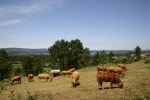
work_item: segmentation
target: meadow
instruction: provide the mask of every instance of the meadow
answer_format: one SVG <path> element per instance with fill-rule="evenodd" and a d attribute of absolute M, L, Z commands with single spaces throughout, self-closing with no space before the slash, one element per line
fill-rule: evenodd
<path fill-rule="evenodd" d="M 0 100 L 12 100 L 10 99 L 19 100 L 28 100 L 26 99 L 33 100 L 83 100 L 131 100 L 135 99 L 139 100 L 141 98 L 147 98 L 147 100 L 149 100 L 150 98 L 150 64 L 145 64 L 141 61 L 142 62 L 137 62 L 130 64 L 126 65 L 128 70 L 127 71 L 125 77 L 121 77 L 120 79 L 122 80 L 124 84 L 124 88 L 118 88 L 117 84 L 112 85 L 116 88 L 111 89 L 106 87 L 111 87 L 110 86 L 110 83 L 106 82 L 103 83 L 103 87 L 105 87 L 103 90 L 98 90 L 98 86 L 97 84 L 96 77 L 97 71 L 96 66 L 94 67 L 82 68 L 84 69 L 77 70 L 80 74 L 80 78 L 79 83 L 80 81 L 80 86 L 75 87 L 77 88 L 72 87 L 72 86 L 71 82 L 72 78 L 67 76 L 63 77 L 64 76 L 54 77 L 52 81 L 53 82 L 45 82 L 43 79 L 40 83 L 37 77 L 38 76 L 34 76 L 34 81 L 32 82 L 28 82 L 27 77 L 22 77 L 22 83 L 20 84 L 12 85 L 14 86 L 7 85 L 4 90 L 0 92 Z M 112 65 L 115 66 L 117 65 Z"/>

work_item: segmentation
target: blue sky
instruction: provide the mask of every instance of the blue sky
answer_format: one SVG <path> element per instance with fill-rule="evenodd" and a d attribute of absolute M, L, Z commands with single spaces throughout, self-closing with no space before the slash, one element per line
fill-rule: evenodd
<path fill-rule="evenodd" d="M 138 44 L 142 50 L 146 49 L 150 49 L 150 1 L 148 0 L 0 0 L 0 48 L 12 47 L 25 48 L 47 48 L 51 46 L 58 40 L 64 39 L 68 41 L 75 39 L 80 39 L 84 47 L 88 47 L 91 50 L 133 50 Z"/>

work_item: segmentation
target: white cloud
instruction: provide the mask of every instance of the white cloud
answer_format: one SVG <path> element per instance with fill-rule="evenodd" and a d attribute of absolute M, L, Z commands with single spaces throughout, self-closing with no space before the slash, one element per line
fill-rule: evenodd
<path fill-rule="evenodd" d="M 30 14 L 40 12 L 44 10 L 50 9 L 54 8 L 61 7 L 62 4 L 63 6 L 63 2 L 66 0 L 37 0 L 37 1 L 31 4 L 31 1 L 29 4 L 23 5 L 4 5 L 0 7 L 0 15 L 3 15 L 4 16 L 8 14 Z"/>
<path fill-rule="evenodd" d="M 27 15 L 31 15 L 37 13 L 38 13 L 51 9 L 58 8 L 62 7 L 64 2 L 66 1 L 64 0 L 30 0 L 30 3 L 29 1 L 25 3 L 19 4 L 21 3 L 17 4 L 7 5 L 8 4 L 0 5 L 0 26 L 8 25 L 13 24 L 21 23 L 22 21 L 21 19 L 23 18 L 17 19 L 13 19 L 12 21 L 12 18 L 18 17 L 17 18 L 23 15 L 23 16 Z M 10 19 L 11 18 L 11 21 Z M 4 20 L 6 21 L 3 21 Z"/>
<path fill-rule="evenodd" d="M 20 19 L 17 19 L 13 20 L 9 20 L 1 22 L 0 21 L 0 26 L 2 26 L 14 24 L 21 23 L 23 21 Z"/>

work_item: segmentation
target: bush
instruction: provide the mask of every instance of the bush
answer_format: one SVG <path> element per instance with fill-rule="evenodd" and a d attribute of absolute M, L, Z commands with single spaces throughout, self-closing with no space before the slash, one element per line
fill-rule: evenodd
<path fill-rule="evenodd" d="M 114 61 L 115 64 L 122 63 L 122 59 L 120 58 L 116 58 Z"/>
<path fill-rule="evenodd" d="M 150 59 L 147 59 L 143 62 L 146 64 L 150 63 Z"/>

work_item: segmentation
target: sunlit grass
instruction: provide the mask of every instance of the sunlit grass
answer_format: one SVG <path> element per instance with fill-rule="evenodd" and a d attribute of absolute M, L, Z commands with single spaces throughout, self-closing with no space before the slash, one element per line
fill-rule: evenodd
<path fill-rule="evenodd" d="M 11 95 L 10 91 L 14 90 L 14 95 L 17 100 L 19 94 L 19 97 L 24 98 L 24 99 L 28 97 L 28 95 L 27 91 L 29 91 L 31 96 L 33 96 L 37 94 L 38 96 L 37 98 L 40 100 L 67 100 L 110 100 L 124 100 L 122 99 L 128 100 L 143 96 L 148 93 L 150 93 L 150 64 L 144 64 L 144 62 L 137 62 L 135 63 L 126 65 L 128 70 L 124 78 L 121 78 L 124 84 L 124 86 L 122 89 L 118 88 L 99 90 L 97 90 L 98 86 L 97 85 L 96 77 L 97 71 L 96 66 L 91 66 L 87 68 L 84 68 L 78 71 L 80 74 L 80 79 L 79 81 L 81 84 L 75 88 L 73 87 L 72 86 L 71 82 L 72 78 L 67 76 L 63 77 L 62 76 L 56 77 L 54 77 L 52 82 L 45 82 L 43 79 L 41 83 L 40 83 L 36 75 L 34 78 L 34 82 L 28 82 L 27 77 L 22 77 L 22 82 L 21 84 L 17 84 L 13 86 L 7 86 L 5 90 L 1 92 L 0 96 L 0 100 L 7 100 L 11 99 Z M 110 87 L 110 83 L 104 82 L 102 87 Z M 113 86 L 117 87 L 117 84 Z"/>

